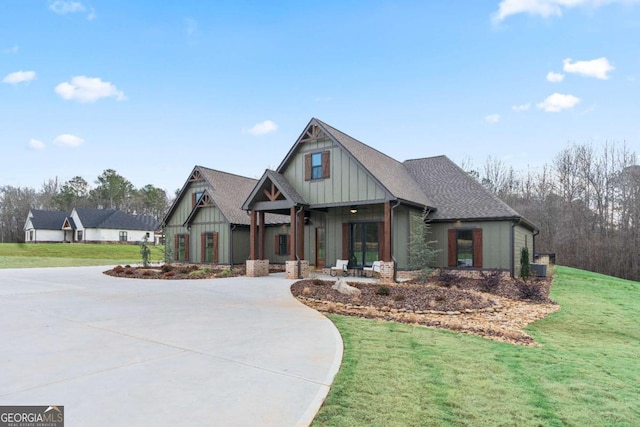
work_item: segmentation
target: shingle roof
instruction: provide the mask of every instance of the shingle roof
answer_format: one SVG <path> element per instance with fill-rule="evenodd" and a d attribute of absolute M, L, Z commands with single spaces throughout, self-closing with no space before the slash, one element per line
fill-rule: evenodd
<path fill-rule="evenodd" d="M 246 211 L 242 210 L 242 205 L 254 188 L 258 181 L 254 179 L 220 171 L 200 166 L 196 166 L 210 186 L 209 192 L 214 201 L 214 203 L 231 224 L 250 225 L 250 218 Z M 265 222 L 268 224 L 280 224 L 289 222 L 288 218 L 280 215 L 270 214 L 265 214 Z"/>
<path fill-rule="evenodd" d="M 146 221 L 142 221 L 137 217 L 119 210 L 113 209 L 77 208 L 76 208 L 75 210 L 84 228 L 98 228 L 111 229 L 134 230 L 156 230 Z"/>
<path fill-rule="evenodd" d="M 64 212 L 56 211 L 40 210 L 32 209 L 30 212 L 32 213 L 31 222 L 34 228 L 34 229 L 49 230 L 61 230 L 65 219 L 69 215 Z"/>
<path fill-rule="evenodd" d="M 519 214 L 496 196 L 484 187 L 475 179 L 445 156 L 408 160 L 403 163 L 406 168 L 438 210 L 431 215 L 433 219 L 449 220 L 509 218 L 520 218 Z"/>
<path fill-rule="evenodd" d="M 402 163 L 338 130 L 327 124 L 317 119 L 312 119 L 327 133 L 331 135 L 339 143 L 377 179 L 395 198 L 425 206 L 434 207 L 433 201 L 424 193 Z"/>

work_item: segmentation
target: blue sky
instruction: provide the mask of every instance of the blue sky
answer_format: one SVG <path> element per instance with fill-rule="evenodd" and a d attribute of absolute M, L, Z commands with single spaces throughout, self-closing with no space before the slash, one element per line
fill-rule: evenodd
<path fill-rule="evenodd" d="M 633 151 L 640 152 L 639 88 L 640 71 L 640 0 L 354 1 L 196 1 L 164 2 L 109 0 L 2 0 L 0 7 L 0 139 L 2 150 L 0 185 L 40 187 L 45 180 L 56 177 L 63 182 L 79 174 L 91 183 L 107 168 L 114 169 L 138 187 L 151 183 L 172 192 L 183 185 L 194 164 L 258 178 L 267 167 L 275 168 L 313 116 L 400 160 L 445 154 L 459 163 L 467 157 L 480 166 L 490 155 L 519 170 L 540 168 L 570 143 L 624 142 Z"/>

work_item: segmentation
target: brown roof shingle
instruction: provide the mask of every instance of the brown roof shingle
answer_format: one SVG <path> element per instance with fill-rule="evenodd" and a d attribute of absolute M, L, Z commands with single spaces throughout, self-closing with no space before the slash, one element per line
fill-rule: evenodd
<path fill-rule="evenodd" d="M 432 215 L 432 219 L 451 220 L 511 218 L 520 218 L 519 214 L 496 196 L 484 187 L 475 179 L 445 156 L 408 160 L 403 163 L 407 170 L 434 204 L 437 209 Z"/>

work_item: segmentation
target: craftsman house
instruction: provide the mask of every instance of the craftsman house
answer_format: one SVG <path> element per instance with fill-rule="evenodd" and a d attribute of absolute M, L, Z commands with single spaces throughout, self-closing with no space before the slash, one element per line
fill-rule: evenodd
<path fill-rule="evenodd" d="M 276 170 L 268 170 L 257 180 L 198 166 L 193 169 L 163 221 L 168 251 L 176 261 L 233 265 L 247 262 L 247 275 L 267 275 L 269 263 L 286 264 L 289 277 L 302 275 L 311 266 L 321 268 L 335 265 L 338 259 L 348 260 L 349 269 L 358 272 L 381 260 L 383 275 L 395 277 L 396 271 L 409 268 L 409 240 L 414 226 L 419 222 L 424 209 L 428 210 L 432 237 L 439 252 L 436 266 L 458 269 L 499 269 L 518 276 L 520 252 L 525 245 L 533 253 L 536 227 L 495 196 L 445 156 L 415 159 L 400 162 L 316 119 L 312 119 Z"/>
<path fill-rule="evenodd" d="M 114 209 L 75 208 L 69 213 L 57 211 L 39 210 L 33 209 L 29 211 L 24 227 L 25 237 L 25 242 L 30 243 L 56 242 L 71 243 L 102 243 L 107 242 L 130 243 L 139 243 L 146 237 L 152 244 L 160 230 L 160 224 L 153 217 L 133 215 Z"/>
<path fill-rule="evenodd" d="M 357 270 L 372 265 L 374 261 L 382 261 L 382 275 L 387 277 L 409 267 L 409 242 L 412 226 L 426 208 L 430 213 L 432 238 L 440 251 L 436 266 L 460 269 L 500 269 L 518 276 L 520 251 L 526 245 L 532 253 L 537 228 L 495 196 L 445 156 L 422 158 L 400 162 L 336 129 L 314 118 L 309 123 L 275 171 L 267 170 L 242 203 L 242 209 L 248 212 L 250 220 L 248 233 L 249 257 L 246 274 L 258 275 L 266 274 L 268 262 L 281 262 L 269 250 L 273 238 L 281 244 L 279 253 L 288 252 L 287 271 L 297 269 L 297 276 L 309 265 L 319 267 L 335 265 L 337 259 L 349 260 L 349 268 Z M 291 227 L 281 228 L 277 238 L 270 230 L 269 214 L 288 215 Z"/>
<path fill-rule="evenodd" d="M 175 261 L 232 265 L 245 263 L 249 256 L 249 246 L 250 218 L 247 212 L 241 209 L 242 204 L 256 184 L 257 180 L 199 166 L 195 166 L 162 222 L 166 239 L 166 250 Z M 266 251 L 258 255 L 275 263 L 284 263 L 287 259 L 287 238 L 289 218 L 280 215 L 266 214 L 263 222 L 268 230 L 267 236 L 274 239 L 284 235 L 282 247 L 271 245 L 266 246 Z"/>

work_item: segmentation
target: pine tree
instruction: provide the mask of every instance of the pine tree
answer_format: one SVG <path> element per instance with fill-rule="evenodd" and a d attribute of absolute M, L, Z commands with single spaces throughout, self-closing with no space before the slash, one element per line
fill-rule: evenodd
<path fill-rule="evenodd" d="M 418 277 L 419 282 L 425 284 L 431 272 L 436 259 L 437 253 L 440 251 L 433 248 L 432 245 L 438 242 L 434 241 L 429 241 L 427 237 L 431 234 L 430 223 L 428 217 L 429 211 L 425 208 L 420 216 L 416 216 L 412 217 L 412 222 L 409 246 L 409 268 L 413 270 L 419 270 Z"/>

